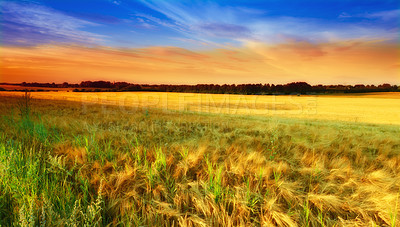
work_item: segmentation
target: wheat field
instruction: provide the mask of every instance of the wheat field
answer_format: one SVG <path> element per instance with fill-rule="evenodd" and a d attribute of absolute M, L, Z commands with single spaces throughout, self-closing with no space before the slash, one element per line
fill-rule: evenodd
<path fill-rule="evenodd" d="M 399 95 L 392 93 L 334 96 L 248 96 L 164 93 L 101 93 L 37 92 L 30 94 L 2 92 L 0 98 L 0 226 L 241 226 L 400 226 L 399 206 L 400 186 L 400 129 L 399 125 L 400 103 Z"/>
<path fill-rule="evenodd" d="M 275 95 L 242 95 L 220 94 L 183 93 L 161 92 L 72 92 L 61 91 L 57 92 L 35 92 L 31 94 L 33 98 L 42 99 L 75 101 L 83 103 L 93 103 L 118 106 L 122 110 L 126 108 L 148 108 L 159 109 L 165 111 L 173 110 L 223 114 L 231 114 L 257 116 L 274 116 L 307 119 L 312 119 L 369 123 L 382 124 L 400 124 L 400 93 L 396 92 L 356 94 L 328 95 L 283 95 L 279 96 Z M 0 96 L 22 96 L 23 92 L 0 92 Z"/>

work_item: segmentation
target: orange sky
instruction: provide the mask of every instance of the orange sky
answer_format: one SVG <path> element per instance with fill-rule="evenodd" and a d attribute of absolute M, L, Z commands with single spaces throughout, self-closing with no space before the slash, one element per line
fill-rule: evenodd
<path fill-rule="evenodd" d="M 125 49 L 119 49 L 99 46 L 90 48 L 82 46 L 48 45 L 32 47 L 18 47 L 4 46 L 0 47 L 1 57 L 1 71 L 0 82 L 53 82 L 60 83 L 65 81 L 75 83 L 85 80 L 97 80 L 124 81 L 136 83 L 167 84 L 186 84 L 209 83 L 228 84 L 237 83 L 286 83 L 296 81 L 305 81 L 311 84 L 378 84 L 383 83 L 400 84 L 399 45 L 382 41 L 350 40 L 346 41 L 326 43 L 290 42 L 271 45 L 254 42 L 246 42 L 242 47 L 226 49 L 216 49 L 196 51 L 175 47 L 156 47 Z"/>

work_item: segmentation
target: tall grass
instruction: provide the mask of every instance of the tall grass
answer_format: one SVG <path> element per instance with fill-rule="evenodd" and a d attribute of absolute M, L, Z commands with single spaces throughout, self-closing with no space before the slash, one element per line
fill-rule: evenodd
<path fill-rule="evenodd" d="M 22 226 L 50 226 L 63 224 L 73 214 L 74 204 L 84 198 L 82 191 L 86 178 L 79 175 L 78 166 L 67 166 L 67 158 L 53 154 L 55 144 L 62 143 L 59 134 L 53 127 L 46 125 L 38 113 L 33 112 L 32 100 L 29 93 L 25 93 L 22 99 L 15 100 L 19 117 L 13 114 L 3 115 L 1 124 L 2 132 L 0 139 L 0 205 L 0 225 L 9 226 L 16 224 Z M 94 223 L 91 214 L 102 204 L 98 201 L 94 202 L 95 193 L 87 191 L 87 200 L 83 200 L 83 208 L 79 211 L 82 217 L 91 217 L 82 220 L 90 225 Z M 80 222 L 70 224 L 79 226 Z M 87 185 L 91 190 L 93 186 Z"/>
<path fill-rule="evenodd" d="M 396 126 L 391 126 L 289 119 L 274 117 L 268 118 L 174 112 L 165 113 L 154 109 L 139 109 L 129 112 L 111 107 L 104 113 L 104 107 L 93 105 L 83 108 L 79 103 L 55 101 L 31 100 L 28 93 L 22 99 L 1 97 L 0 144 L 0 225 L 5 226 L 19 225 L 24 226 L 178 226 L 236 226 L 240 225 L 291 226 L 400 226 L 398 206 L 400 182 L 400 129 Z"/>

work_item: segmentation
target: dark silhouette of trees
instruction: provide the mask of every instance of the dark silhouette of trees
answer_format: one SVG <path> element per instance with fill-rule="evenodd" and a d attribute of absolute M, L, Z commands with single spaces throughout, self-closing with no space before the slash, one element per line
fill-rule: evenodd
<path fill-rule="evenodd" d="M 313 87 L 309 84 L 305 82 L 294 82 L 292 83 L 286 84 L 284 87 L 285 93 L 298 93 L 305 94 L 311 92 L 312 92 Z"/>
<path fill-rule="evenodd" d="M 305 82 L 294 82 L 286 84 L 236 84 L 225 84 L 221 85 L 217 84 L 178 85 L 170 85 L 164 84 L 160 85 L 140 84 L 135 84 L 124 82 L 96 81 L 83 81 L 79 84 L 70 84 L 66 82 L 61 84 L 49 83 L 28 83 L 24 82 L 18 85 L 29 87 L 40 87 L 63 88 L 77 88 L 73 91 L 148 91 L 171 92 L 213 93 L 218 94 L 245 94 L 258 95 L 281 94 L 312 94 L 335 93 L 352 93 L 375 92 L 400 92 L 398 85 L 382 84 L 377 86 L 360 84 L 354 85 L 316 85 L 312 86 Z"/>
<path fill-rule="evenodd" d="M 99 88 L 111 88 L 115 86 L 110 82 L 108 81 L 83 81 L 80 83 L 80 87 L 84 87 Z"/>

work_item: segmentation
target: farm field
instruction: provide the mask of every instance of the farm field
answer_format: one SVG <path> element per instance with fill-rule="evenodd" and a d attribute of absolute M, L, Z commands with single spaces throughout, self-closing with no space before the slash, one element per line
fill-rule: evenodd
<path fill-rule="evenodd" d="M 43 99 L 77 101 L 83 104 L 93 103 L 97 104 L 118 106 L 122 110 L 126 109 L 153 108 L 165 111 L 174 110 L 195 112 L 260 116 L 275 116 L 284 117 L 341 121 L 383 124 L 400 124 L 400 92 L 384 93 L 350 94 L 334 95 L 322 95 L 316 96 L 307 95 L 297 96 L 295 95 L 269 96 L 217 94 L 180 93 L 158 92 L 72 92 L 61 91 L 59 92 L 31 92 L 32 98 Z M 23 92 L 0 92 L 0 96 L 20 96 L 24 94 Z"/>
<path fill-rule="evenodd" d="M 0 92 L 0 226 L 45 226 L 345 226 L 400 226 L 400 210 L 400 97 L 398 93 L 384 93 L 363 95 L 325 96 L 254 96 L 177 93 L 86 93 L 64 92 L 35 92 L 29 97 L 20 92 Z"/>

